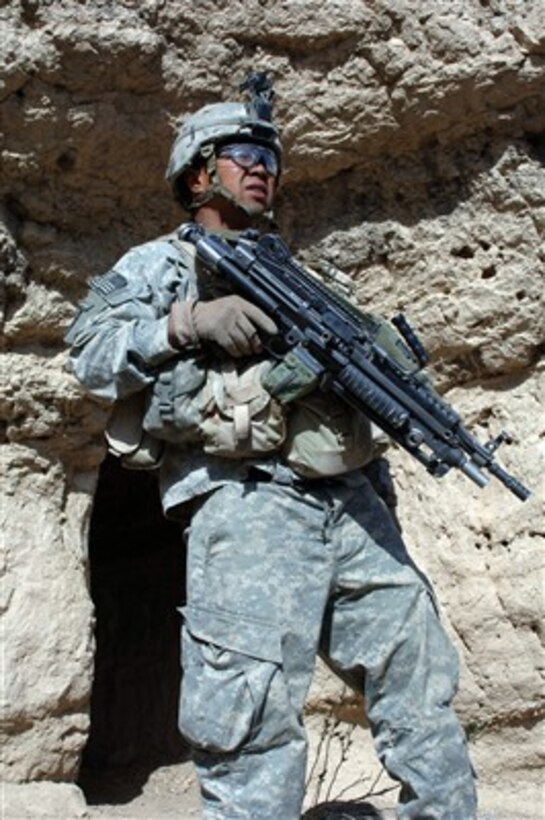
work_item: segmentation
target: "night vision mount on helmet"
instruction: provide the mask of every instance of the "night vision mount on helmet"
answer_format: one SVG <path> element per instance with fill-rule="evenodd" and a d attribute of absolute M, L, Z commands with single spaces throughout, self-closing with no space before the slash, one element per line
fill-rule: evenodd
<path fill-rule="evenodd" d="M 250 93 L 250 102 L 227 102 L 210 104 L 200 109 L 184 122 L 174 142 L 166 174 L 166 178 L 173 187 L 176 196 L 186 209 L 194 210 L 218 194 L 228 198 L 240 207 L 232 195 L 221 186 L 217 175 L 215 149 L 217 145 L 231 141 L 251 141 L 270 147 L 277 155 L 280 163 L 282 150 L 278 130 L 272 121 L 272 100 L 274 95 L 271 81 L 264 72 L 249 73 L 239 89 Z M 213 184 L 205 194 L 197 198 L 192 198 L 182 178 L 189 169 L 198 167 L 199 163 L 205 163 Z"/>

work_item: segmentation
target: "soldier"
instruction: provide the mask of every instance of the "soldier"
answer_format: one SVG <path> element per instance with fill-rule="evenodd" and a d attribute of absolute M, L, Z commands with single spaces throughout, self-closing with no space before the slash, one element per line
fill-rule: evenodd
<path fill-rule="evenodd" d="M 451 706 L 457 683 L 457 658 L 439 620 L 431 586 L 413 564 L 386 504 L 366 478 L 364 466 L 373 456 L 369 424 L 339 401 L 315 391 L 279 402 L 263 387 L 277 370 L 263 349 L 263 340 L 278 332 L 273 320 L 239 296 L 224 292 L 195 261 L 194 250 L 174 233 L 130 250 L 108 273 L 94 281 L 67 336 L 74 373 L 90 392 L 116 403 L 108 433 L 113 447 L 136 460 L 155 455 L 161 441 L 159 476 L 164 513 L 172 517 L 192 499 L 194 513 L 187 534 L 187 604 L 183 611 L 182 646 L 184 674 L 180 702 L 180 729 L 190 743 L 201 788 L 204 816 L 209 820 L 298 820 L 303 802 L 307 743 L 301 714 L 318 652 L 343 679 L 365 694 L 368 717 L 379 758 L 391 776 L 401 783 L 398 818 L 470 820 L 477 812 L 473 776 L 463 733 Z M 282 155 L 278 132 L 270 117 L 270 88 L 257 77 L 251 103 L 231 102 L 209 105 L 188 118 L 174 143 L 167 175 L 180 203 L 203 228 L 231 239 L 269 213 L 280 175 Z"/>

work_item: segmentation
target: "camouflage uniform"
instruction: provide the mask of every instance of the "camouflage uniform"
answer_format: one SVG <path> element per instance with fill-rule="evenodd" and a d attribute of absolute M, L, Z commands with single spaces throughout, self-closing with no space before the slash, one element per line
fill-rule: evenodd
<path fill-rule="evenodd" d="M 334 479 L 301 480 L 275 457 L 241 461 L 209 456 L 196 449 L 167 445 L 159 476 L 165 513 L 190 498 L 201 498 L 188 532 L 188 597 L 183 613 L 183 679 L 179 726 L 192 745 L 203 796 L 204 816 L 209 820 L 298 820 L 303 797 L 307 745 L 301 715 L 317 651 L 364 693 L 378 754 L 389 773 L 403 784 L 398 818 L 469 820 L 476 815 L 473 777 L 463 735 L 450 705 L 457 682 L 457 657 L 438 619 L 431 587 L 412 563 L 387 509 L 359 470 Z M 167 342 L 166 315 L 172 299 L 195 295 L 195 273 L 168 241 L 160 240 L 132 250 L 98 283 L 70 333 L 74 373 L 93 393 L 114 400 L 143 389 L 155 380 L 162 365 L 178 354 Z"/>

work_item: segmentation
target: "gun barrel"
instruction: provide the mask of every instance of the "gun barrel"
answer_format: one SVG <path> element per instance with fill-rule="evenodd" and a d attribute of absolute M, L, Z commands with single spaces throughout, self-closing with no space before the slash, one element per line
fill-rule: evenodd
<path fill-rule="evenodd" d="M 461 466 L 462 472 L 481 488 L 487 485 L 489 481 L 488 477 L 479 469 L 475 463 L 470 460 L 466 460 Z"/>
<path fill-rule="evenodd" d="M 520 482 L 512 476 L 495 462 L 491 462 L 488 466 L 488 470 L 497 478 L 512 492 L 521 500 L 524 501 L 528 499 L 531 495 L 531 491 Z"/>

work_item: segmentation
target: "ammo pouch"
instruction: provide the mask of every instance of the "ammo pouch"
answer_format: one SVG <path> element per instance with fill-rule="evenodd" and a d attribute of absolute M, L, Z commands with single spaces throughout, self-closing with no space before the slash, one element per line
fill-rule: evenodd
<path fill-rule="evenodd" d="M 299 474 L 306 477 L 313 478 L 339 475 L 361 467 L 371 459 L 373 451 L 371 424 L 364 415 L 354 410 L 332 393 L 323 393 L 317 390 L 310 395 L 294 402 L 289 416 L 288 433 L 282 452 L 284 460 Z"/>
<path fill-rule="evenodd" d="M 130 469 L 153 469 L 159 466 L 163 454 L 164 444 L 143 431 L 142 421 L 147 400 L 147 391 L 141 391 L 119 401 L 114 406 L 105 431 L 105 435 L 109 452 L 120 459 L 123 466 Z"/>
<path fill-rule="evenodd" d="M 180 445 L 194 444 L 201 441 L 200 427 L 201 416 L 198 396 L 206 380 L 207 372 L 204 358 L 191 356 L 191 358 L 174 358 L 163 367 L 151 389 L 148 406 L 143 417 L 143 427 L 148 433 L 161 440 Z"/>
<path fill-rule="evenodd" d="M 203 359 L 177 359 L 172 368 L 163 370 L 155 384 L 143 424 L 146 431 L 157 438 L 181 445 L 198 443 L 209 454 L 229 458 L 247 458 L 278 450 L 287 436 L 283 407 L 261 385 L 262 376 L 272 366 L 268 361 L 255 362 L 239 371 L 235 363 L 228 361 L 215 363 L 206 367 Z"/>

